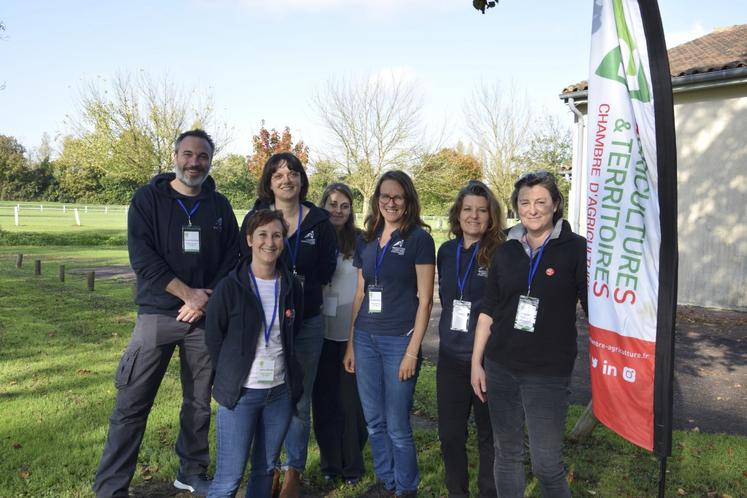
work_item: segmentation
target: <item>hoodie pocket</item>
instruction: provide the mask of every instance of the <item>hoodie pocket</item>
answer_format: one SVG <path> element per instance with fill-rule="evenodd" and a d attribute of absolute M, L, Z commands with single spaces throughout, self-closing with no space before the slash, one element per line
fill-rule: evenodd
<path fill-rule="evenodd" d="M 125 387 L 130 383 L 134 367 L 141 348 L 139 344 L 128 347 L 120 361 L 115 376 L 115 387 L 118 389 Z"/>

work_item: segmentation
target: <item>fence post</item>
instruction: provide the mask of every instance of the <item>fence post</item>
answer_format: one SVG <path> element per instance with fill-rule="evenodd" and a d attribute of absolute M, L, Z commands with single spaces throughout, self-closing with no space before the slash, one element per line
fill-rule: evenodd
<path fill-rule="evenodd" d="M 34 274 L 38 276 L 39 275 L 41 275 L 41 259 L 36 259 L 34 263 L 35 263 L 34 268 Z"/>
<path fill-rule="evenodd" d="M 64 282 L 65 280 L 65 265 L 63 264 L 59 266 L 59 276 L 60 282 Z"/>
<path fill-rule="evenodd" d="M 84 206 L 84 212 L 87 213 L 88 213 L 88 206 L 86 206 L 88 205 Z"/>
<path fill-rule="evenodd" d="M 87 287 L 88 291 L 94 291 L 95 275 L 95 271 L 91 271 L 87 273 Z"/>
<path fill-rule="evenodd" d="M 43 204 L 40 204 L 40 212 L 43 212 Z"/>
<path fill-rule="evenodd" d="M 66 205 L 63 204 L 62 209 L 63 213 L 66 213 Z"/>
<path fill-rule="evenodd" d="M 105 214 L 108 214 L 108 206 L 105 206 L 105 211 L 104 209 Z"/>
<path fill-rule="evenodd" d="M 77 226 L 81 226 L 81 223 L 78 208 L 74 208 L 74 212 L 75 220 Z"/>
<path fill-rule="evenodd" d="M 16 206 L 14 208 L 14 218 L 15 226 L 19 226 L 20 223 L 19 218 L 19 208 L 20 207 Z"/>
<path fill-rule="evenodd" d="M 23 255 L 22 253 L 18 253 L 16 257 L 16 268 L 21 268 L 22 266 L 23 259 Z"/>

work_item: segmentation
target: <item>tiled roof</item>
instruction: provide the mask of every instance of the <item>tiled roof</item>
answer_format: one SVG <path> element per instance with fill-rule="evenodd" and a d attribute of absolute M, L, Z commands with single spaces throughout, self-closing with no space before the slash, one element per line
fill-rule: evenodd
<path fill-rule="evenodd" d="M 670 70 L 673 77 L 695 74 L 742 67 L 747 67 L 747 24 L 718 28 L 709 34 L 674 47 L 668 50 Z M 588 90 L 588 80 L 563 88 L 562 94 Z"/>

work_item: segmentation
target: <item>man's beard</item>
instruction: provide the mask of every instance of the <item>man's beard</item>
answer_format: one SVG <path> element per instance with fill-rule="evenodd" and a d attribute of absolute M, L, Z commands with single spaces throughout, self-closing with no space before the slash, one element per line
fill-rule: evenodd
<path fill-rule="evenodd" d="M 175 169 L 176 177 L 180 182 L 187 186 L 191 188 L 200 187 L 204 182 L 208 176 L 209 172 L 209 169 L 203 173 L 200 177 L 191 177 L 185 174 L 185 169 L 178 166 Z"/>

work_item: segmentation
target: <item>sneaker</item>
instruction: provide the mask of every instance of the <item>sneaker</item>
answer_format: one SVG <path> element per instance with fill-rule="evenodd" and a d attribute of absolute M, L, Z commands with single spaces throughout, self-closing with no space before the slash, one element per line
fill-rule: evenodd
<path fill-rule="evenodd" d="M 400 494 L 395 494 L 396 498 L 416 498 L 417 496 L 417 491 L 412 491 L 408 492 L 404 492 Z"/>
<path fill-rule="evenodd" d="M 353 486 L 358 484 L 361 480 L 361 477 L 351 477 L 345 479 L 345 484 L 349 486 Z"/>
<path fill-rule="evenodd" d="M 383 482 L 378 481 L 371 486 L 362 494 L 362 498 L 390 498 L 395 496 L 395 492 L 394 489 L 387 489 Z"/>
<path fill-rule="evenodd" d="M 212 477 L 205 473 L 194 475 L 184 475 L 180 472 L 179 472 L 176 479 L 173 484 L 175 488 L 191 492 L 194 496 L 207 497 Z"/>

